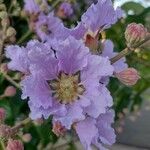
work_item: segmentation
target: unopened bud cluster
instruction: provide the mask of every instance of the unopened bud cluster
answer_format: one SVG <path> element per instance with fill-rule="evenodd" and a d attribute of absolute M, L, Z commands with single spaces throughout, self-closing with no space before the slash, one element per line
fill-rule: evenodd
<path fill-rule="evenodd" d="M 132 23 L 128 25 L 126 29 L 125 34 L 126 41 L 128 46 L 132 48 L 132 47 L 140 42 L 142 42 L 145 38 L 147 33 L 147 29 L 141 24 Z"/>
<path fill-rule="evenodd" d="M 0 39 L 0 43 L 6 43 L 4 42 L 10 43 L 14 43 L 16 40 L 15 35 L 16 37 L 16 32 L 14 28 L 10 26 L 10 21 L 9 16 L 6 10 L 7 10 L 5 4 L 1 3 L 0 4 L 0 22 L 1 28 L 0 35 L 1 35 Z"/>

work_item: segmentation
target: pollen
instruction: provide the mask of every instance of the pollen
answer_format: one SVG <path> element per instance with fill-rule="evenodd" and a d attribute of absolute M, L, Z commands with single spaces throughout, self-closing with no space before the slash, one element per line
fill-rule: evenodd
<path fill-rule="evenodd" d="M 71 75 L 66 74 L 62 72 L 61 72 L 57 79 L 56 79 L 49 81 L 49 83 L 50 87 L 53 92 L 52 93 L 53 97 L 56 99 L 60 102 L 64 104 L 72 103 L 73 102 L 78 99 L 79 99 L 79 96 L 83 94 L 85 90 L 84 86 L 80 83 L 80 74 L 79 72 L 75 74 Z"/>

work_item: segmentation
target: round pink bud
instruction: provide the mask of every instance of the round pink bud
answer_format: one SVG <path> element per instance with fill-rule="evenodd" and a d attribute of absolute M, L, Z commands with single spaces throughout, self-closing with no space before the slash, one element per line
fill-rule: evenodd
<path fill-rule="evenodd" d="M 52 130 L 55 135 L 60 136 L 64 136 L 65 132 L 66 132 L 66 128 L 64 126 L 63 127 L 61 123 L 57 121 L 57 123 L 56 121 L 53 125 L 53 129 Z"/>
<path fill-rule="evenodd" d="M 133 47 L 132 46 L 137 44 L 145 39 L 147 33 L 147 29 L 141 24 L 132 23 L 128 25 L 125 32 L 125 36 L 127 43 L 129 47 Z"/>
<path fill-rule="evenodd" d="M 6 113 L 4 108 L 0 108 L 0 123 L 1 123 L 5 120 L 6 114 Z"/>
<path fill-rule="evenodd" d="M 32 137 L 31 134 L 27 133 L 22 136 L 22 140 L 27 143 L 31 141 Z"/>
<path fill-rule="evenodd" d="M 136 84 L 138 80 L 139 78 L 140 80 L 140 78 L 139 74 L 137 70 L 133 68 L 128 68 L 118 73 L 115 73 L 115 75 L 119 80 L 119 81 L 128 86 L 131 86 Z"/>
<path fill-rule="evenodd" d="M 8 97 L 11 97 L 15 95 L 16 93 L 16 88 L 15 88 L 12 86 L 8 86 L 5 90 L 4 95 Z"/>
<path fill-rule="evenodd" d="M 18 140 L 14 140 L 10 139 L 7 144 L 6 150 L 24 150 L 24 147 L 21 141 Z"/>
<path fill-rule="evenodd" d="M 7 63 L 2 63 L 0 67 L 0 72 L 5 73 L 9 72 L 8 71 Z"/>

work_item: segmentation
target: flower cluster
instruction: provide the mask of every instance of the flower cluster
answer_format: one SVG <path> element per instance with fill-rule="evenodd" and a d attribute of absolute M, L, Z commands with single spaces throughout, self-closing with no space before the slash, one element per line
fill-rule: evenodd
<path fill-rule="evenodd" d="M 56 17 L 55 16 L 54 12 L 46 13 L 42 11 L 40 6 L 46 4 L 46 1 L 41 1 L 40 5 L 34 0 L 30 1 L 25 1 L 25 10 L 31 13 L 36 13 L 38 16 L 35 22 L 35 30 L 41 42 L 34 40 L 29 41 L 26 46 L 19 47 L 18 45 L 14 45 L 6 47 L 6 56 L 11 59 L 10 63 L 8 65 L 9 69 L 20 71 L 24 74 L 24 78 L 21 82 L 22 93 L 22 99 L 28 99 L 28 104 L 31 110 L 30 117 L 34 119 L 53 117 L 53 122 L 54 126 L 53 131 L 59 135 L 70 129 L 74 129 L 78 135 L 86 150 L 91 150 L 91 143 L 101 149 L 105 149 L 103 145 L 112 145 L 115 141 L 115 134 L 111 124 L 113 123 L 114 113 L 111 109 L 113 102 L 109 91 L 107 88 L 109 77 L 113 76 L 114 72 L 120 72 L 127 68 L 127 64 L 125 62 L 125 57 L 112 65 L 109 59 L 115 56 L 116 54 L 113 50 L 114 48 L 113 43 L 109 40 L 99 40 L 99 34 L 104 30 L 108 28 L 113 24 L 115 24 L 122 15 L 122 10 L 118 8 L 114 10 L 111 0 L 98 0 L 97 4 L 92 4 L 84 14 L 82 15 L 81 20 L 75 28 L 69 29 L 64 26 L 61 20 Z M 62 4 L 60 7 L 64 9 L 64 11 L 68 11 L 68 4 Z"/>

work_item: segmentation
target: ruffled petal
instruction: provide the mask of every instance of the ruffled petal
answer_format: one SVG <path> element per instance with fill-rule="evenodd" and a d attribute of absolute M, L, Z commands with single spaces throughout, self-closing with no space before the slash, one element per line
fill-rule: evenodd
<path fill-rule="evenodd" d="M 87 64 L 87 56 L 89 53 L 89 49 L 85 47 L 83 43 L 77 40 L 70 36 L 64 41 L 60 42 L 60 44 L 58 46 L 57 52 L 57 56 L 59 60 L 59 70 L 62 71 L 63 71 L 68 74 L 73 74 L 84 68 Z"/>
<path fill-rule="evenodd" d="M 71 129 L 71 127 L 73 124 L 74 123 L 79 121 L 85 119 L 85 116 L 83 114 L 83 110 L 78 103 L 73 103 L 75 104 L 71 104 L 65 107 L 67 107 L 67 114 L 64 116 L 60 117 L 58 116 L 54 117 L 54 120 L 57 121 L 62 122 L 60 123 L 68 129 Z"/>
<path fill-rule="evenodd" d="M 76 122 L 75 129 L 78 135 L 81 142 L 86 150 L 92 150 L 91 146 L 92 142 L 92 141 L 98 133 L 98 129 L 96 127 L 95 123 L 96 123 L 94 119 L 90 118 L 88 118 L 86 119 L 83 121 L 81 121 L 77 123 Z"/>
<path fill-rule="evenodd" d="M 23 47 L 20 47 L 16 45 L 13 45 L 6 47 L 6 57 L 11 59 L 11 62 L 8 63 L 8 68 L 12 70 L 15 70 L 20 71 L 26 73 L 29 71 L 29 60 L 27 54 L 28 51 Z"/>

